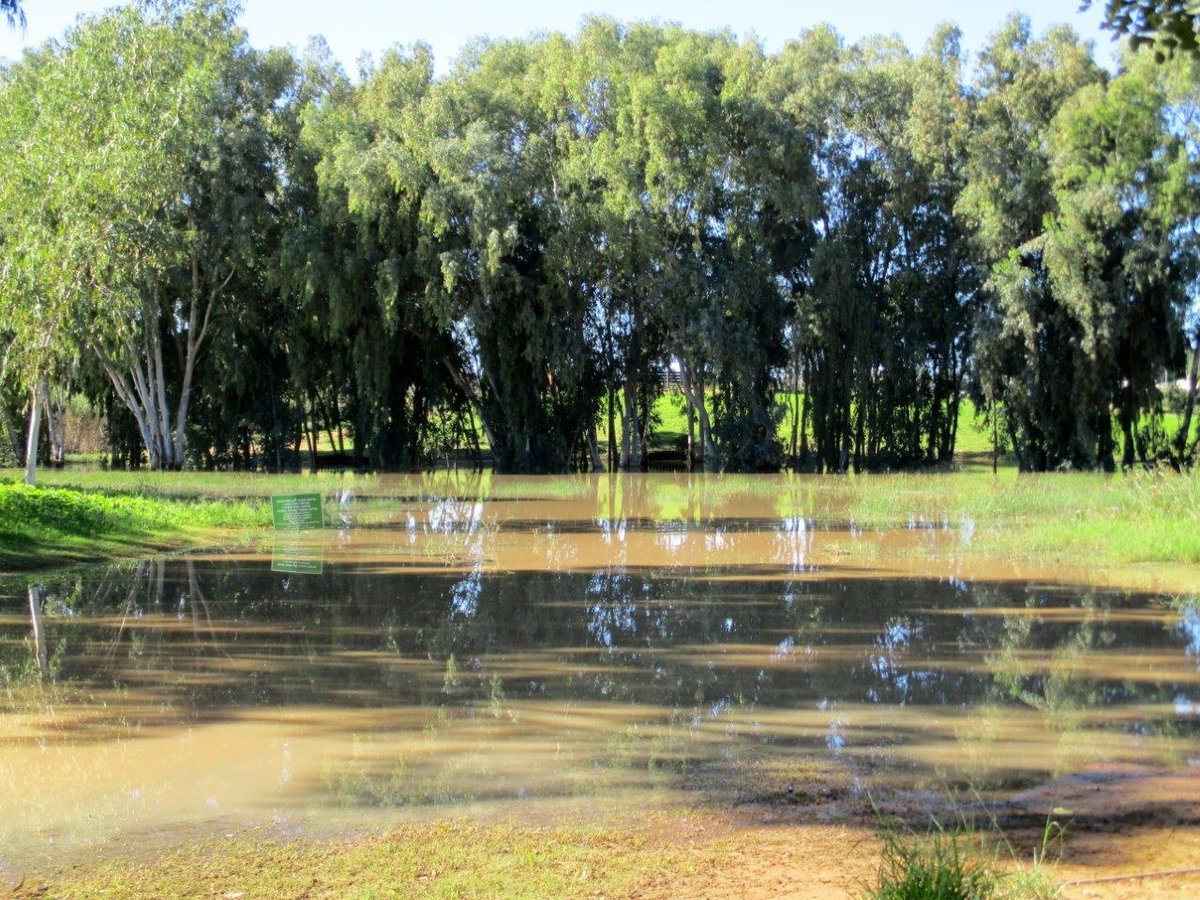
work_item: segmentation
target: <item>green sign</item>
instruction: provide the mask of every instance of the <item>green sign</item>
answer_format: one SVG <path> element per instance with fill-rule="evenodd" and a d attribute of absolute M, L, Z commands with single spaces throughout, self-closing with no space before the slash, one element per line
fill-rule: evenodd
<path fill-rule="evenodd" d="M 289 541 L 281 544 L 277 542 L 273 548 L 272 564 L 271 569 L 275 572 L 318 575 L 323 573 L 323 547 Z"/>
<path fill-rule="evenodd" d="M 316 493 L 274 496 L 272 500 L 272 511 L 275 530 L 297 531 L 311 529 L 320 529 L 324 527 L 321 495 Z"/>

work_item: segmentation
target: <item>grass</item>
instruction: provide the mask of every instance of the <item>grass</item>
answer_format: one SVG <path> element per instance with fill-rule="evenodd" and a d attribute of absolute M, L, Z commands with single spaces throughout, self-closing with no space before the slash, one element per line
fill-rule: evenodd
<path fill-rule="evenodd" d="M 106 471 L 87 467 L 70 467 L 62 469 L 44 469 L 38 471 L 38 481 L 41 485 L 73 488 L 88 491 L 106 491 L 167 500 L 217 500 L 227 502 L 265 499 L 275 494 L 312 491 L 330 493 L 344 487 L 354 490 L 368 489 L 379 482 L 378 476 L 356 475 L 352 473 L 274 474 L 239 472 L 160 472 L 144 470 L 125 471 L 119 470 Z M 17 473 L 13 472 L 10 479 L 17 479 Z"/>
<path fill-rule="evenodd" d="M 781 859 L 769 848 L 760 858 L 749 835 L 765 836 L 765 832 L 730 828 L 727 822 L 698 811 L 651 812 L 637 820 L 543 827 L 507 822 L 482 823 L 460 819 L 395 827 L 385 832 L 335 840 L 283 841 L 267 833 L 248 831 L 194 841 L 165 853 L 90 863 L 59 871 L 22 887 L 31 895 L 62 898 L 221 897 L 555 897 L 690 896 L 717 884 L 731 885 L 763 865 L 784 864 L 776 889 L 786 889 L 788 868 L 801 864 L 806 831 L 794 834 L 795 847 Z M 886 822 L 883 826 L 879 874 L 874 884 L 862 883 L 861 897 L 879 900 L 961 900 L 1050 898 L 1058 896 L 1058 887 L 1043 866 L 1005 866 L 997 842 L 967 826 L 953 831 L 939 828 L 920 834 Z M 852 830 L 864 844 L 852 869 L 865 879 L 876 849 L 866 827 Z"/>
<path fill-rule="evenodd" d="M 270 522 L 267 504 L 260 500 L 183 500 L 117 491 L 46 486 L 32 487 L 9 481 L 0 481 L 0 570 L 18 570 L 133 555 L 212 538 L 214 532 L 235 530 L 241 532 L 266 527 Z"/>
<path fill-rule="evenodd" d="M 687 875 L 695 863 L 693 850 L 680 841 L 663 840 L 657 832 L 678 825 L 681 813 L 655 827 L 538 827 L 448 821 L 425 826 L 402 826 L 379 836 L 340 841 L 280 842 L 262 836 L 246 835 L 200 841 L 139 864 L 122 861 L 82 867 L 27 888 L 61 898 L 126 897 L 481 897 L 581 897 L 629 895 L 641 884 Z"/>
<path fill-rule="evenodd" d="M 1108 566 L 1165 563 L 1193 566 L 1200 563 L 1200 475 L 1141 472 L 1114 476 L 1078 473 L 1005 475 L 891 476 L 856 480 L 863 486 L 850 492 L 845 511 L 863 527 L 952 527 L 964 538 L 956 552 L 1001 558 L 1051 561 L 1066 560 Z"/>
<path fill-rule="evenodd" d="M 1042 860 L 1035 857 L 1032 866 L 1013 869 L 1001 866 L 996 849 L 987 836 L 978 834 L 968 827 L 949 830 L 936 825 L 926 834 L 904 833 L 889 825 L 884 828 L 878 881 L 864 893 L 871 900 L 1024 900 L 1046 900 L 1061 896 L 1061 888 L 1047 870 Z"/>
<path fill-rule="evenodd" d="M 760 500 L 765 515 L 808 520 L 810 525 L 852 526 L 854 530 L 917 530 L 954 537 L 937 547 L 921 546 L 915 551 L 1004 560 L 1053 562 L 1065 560 L 1103 566 L 1162 564 L 1193 566 L 1200 564 L 1200 475 L 1157 471 L 1112 475 L 1089 473 L 1019 474 L 1011 469 L 994 476 L 988 471 L 848 476 L 697 476 L 689 479 L 665 477 L 648 480 L 647 492 L 652 509 L 663 519 L 720 514 L 720 506 L 726 502 Z M 876 542 L 858 541 L 858 552 L 871 552 Z"/>
<path fill-rule="evenodd" d="M 968 845 L 968 839 L 962 833 L 937 829 L 925 836 L 905 836 L 890 827 L 884 830 L 884 844 L 878 885 L 870 893 L 871 900 L 985 900 L 999 895 L 999 878 L 990 860 L 980 855 L 979 849 Z"/>
<path fill-rule="evenodd" d="M 992 814 L 989 827 L 982 831 L 977 830 L 973 822 L 958 812 L 958 822 L 948 829 L 935 819 L 927 831 L 919 834 L 897 818 L 885 818 L 872 800 L 872 806 L 881 834 L 880 867 L 876 882 L 868 886 L 864 896 L 874 900 L 1047 900 L 1061 896 L 1061 887 L 1050 871 L 1060 855 L 1065 831 L 1058 822 L 1048 819 L 1042 831 L 1040 845 L 1034 848 L 1030 865 L 1022 864 L 1012 843 Z"/>

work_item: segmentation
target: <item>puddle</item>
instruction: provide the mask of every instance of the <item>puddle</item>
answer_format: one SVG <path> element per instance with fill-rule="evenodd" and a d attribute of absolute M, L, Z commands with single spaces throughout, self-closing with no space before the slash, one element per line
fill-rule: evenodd
<path fill-rule="evenodd" d="M 1017 791 L 1100 767 L 1200 770 L 1200 649 L 1196 602 L 1018 577 L 925 577 L 844 566 L 821 542 L 849 531 L 834 505 L 806 516 L 779 506 L 762 478 L 748 495 L 661 480 L 618 493 L 567 480 L 561 499 L 522 495 L 529 481 L 492 479 L 508 496 L 421 497 L 420 482 L 397 481 L 339 504 L 337 529 L 282 538 L 254 552 L 208 552 L 45 577 L 33 592 L 37 631 L 24 581 L 0 585 L 0 871 L 38 870 L 74 853 L 115 851 L 132 838 L 150 842 L 250 825 L 303 836 L 451 814 L 556 818 L 695 802 L 727 803 L 778 795 L 789 781 L 815 772 L 836 791 L 863 792 L 875 785 L 928 789 L 949 783 Z M 929 541 L 918 527 L 870 537 L 872 541 Z"/>

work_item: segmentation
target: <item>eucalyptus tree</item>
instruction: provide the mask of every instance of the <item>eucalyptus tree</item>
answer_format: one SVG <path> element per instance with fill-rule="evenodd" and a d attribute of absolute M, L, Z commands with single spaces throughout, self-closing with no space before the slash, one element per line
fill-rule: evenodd
<path fill-rule="evenodd" d="M 779 449 L 775 433 L 780 411 L 774 401 L 773 373 L 783 362 L 782 335 L 786 296 L 774 278 L 773 255 L 785 242 L 779 239 L 796 213 L 791 197 L 811 181 L 806 157 L 792 155 L 762 86 L 766 60 L 758 44 L 738 44 L 727 34 L 702 34 L 674 28 L 635 26 L 623 35 L 613 95 L 613 132 L 598 142 L 596 171 L 605 179 L 605 205 L 629 226 L 614 236 L 612 249 L 629 255 L 623 267 L 629 274 L 624 283 L 626 433 L 642 375 L 654 365 L 678 367 L 691 419 L 697 421 L 705 467 L 750 469 L 777 466 Z M 637 465 L 633 447 L 625 464 Z"/>
<path fill-rule="evenodd" d="M 962 58 L 955 30 L 940 29 L 922 55 L 913 56 L 895 39 L 871 38 L 848 48 L 829 27 L 819 27 L 786 46 L 771 66 L 772 104 L 797 122 L 817 178 L 809 201 L 811 225 L 790 235 L 791 253 L 776 253 L 778 276 L 793 297 L 789 334 L 795 379 L 803 384 L 807 400 L 802 416 L 793 414 L 794 456 L 806 457 L 810 426 L 817 468 L 837 472 L 849 466 L 908 466 L 949 460 L 953 453 L 958 407 L 968 355 L 969 315 L 974 279 L 965 223 L 953 211 L 964 181 L 963 128 L 967 103 L 961 81 Z"/>
<path fill-rule="evenodd" d="M 43 195 L 57 223 L 52 239 L 43 245 L 71 289 L 72 320 L 79 340 L 98 357 L 118 397 L 133 413 L 153 468 L 180 468 L 185 460 L 188 413 L 197 363 L 211 333 L 217 311 L 240 267 L 245 267 L 253 218 L 250 207 L 261 198 L 261 187 L 241 167 L 240 126 L 247 111 L 240 87 L 250 51 L 234 22 L 236 8 L 223 2 L 136 4 L 82 21 L 52 48 L 54 77 L 41 79 L 38 98 L 48 168 L 56 174 Z"/>
<path fill-rule="evenodd" d="M 853 352 L 855 317 L 832 308 L 830 291 L 843 268 L 834 268 L 828 277 L 823 270 L 829 255 L 831 228 L 829 199 L 849 151 L 837 123 L 838 108 L 844 91 L 843 42 L 831 26 L 823 25 L 805 31 L 772 57 L 763 82 L 772 106 L 806 137 L 808 164 L 815 173 L 808 222 L 792 223 L 793 232 L 775 255 L 778 275 L 791 299 L 791 319 L 786 328 L 793 378 L 793 389 L 805 395 L 802 411 L 793 411 L 791 454 L 797 466 L 807 457 L 810 424 L 816 438 L 818 465 L 838 468 L 839 439 L 845 430 L 838 405 L 849 408 L 849 387 L 833 368 L 837 361 L 848 363 Z M 827 349 L 834 344 L 839 353 L 831 359 Z"/>
<path fill-rule="evenodd" d="M 778 110 L 766 82 L 769 61 L 756 43 L 722 43 L 721 108 L 723 157 L 716 176 L 720 187 L 721 217 L 716 228 L 719 239 L 714 268 L 718 326 L 713 339 L 719 402 L 714 430 L 725 468 L 747 471 L 778 469 L 782 457 L 777 428 L 785 409 L 776 399 L 777 379 L 786 362 L 784 331 L 793 296 L 787 274 L 804 263 L 810 245 L 811 224 L 816 205 L 816 177 L 812 159 L 812 137 L 802 123 Z"/>
<path fill-rule="evenodd" d="M 562 97 L 564 71 L 571 52 L 563 38 L 479 45 L 469 48 L 446 78 L 436 84 L 422 110 L 421 157 L 428 169 L 429 185 L 423 208 L 426 226 L 438 242 L 438 274 L 429 298 L 441 322 L 454 331 L 471 377 L 459 380 L 486 429 L 498 469 L 505 471 L 562 471 L 585 451 L 598 414 L 602 385 L 595 372 L 593 292 L 571 261 L 569 249 L 578 243 L 577 201 L 560 181 L 561 168 L 579 129 Z"/>
<path fill-rule="evenodd" d="M 351 342 L 343 339 L 345 326 L 356 317 L 335 306 L 340 287 L 358 274 L 363 295 L 370 293 L 363 266 L 355 264 L 355 235 L 344 194 L 328 186 L 323 192 L 318 179 L 318 163 L 333 155 L 337 129 L 331 123 L 341 122 L 353 91 L 348 79 L 322 39 L 314 37 L 293 65 L 293 84 L 276 120 L 283 177 L 278 191 L 279 229 L 267 280 L 275 317 L 270 333 L 274 348 L 284 354 L 291 400 L 286 409 L 306 436 L 313 467 L 318 464 L 317 444 L 323 429 L 328 432 L 331 448 L 345 452 L 343 403 L 350 388 L 349 372 L 355 357 Z M 365 330 L 379 332 L 368 323 L 363 322 Z M 347 295 L 357 298 L 360 292 L 350 291 Z M 360 438 L 360 448 L 370 442 Z"/>
<path fill-rule="evenodd" d="M 223 76 L 219 133 L 204 164 L 206 170 L 190 197 L 198 233 L 209 236 L 211 252 L 223 255 L 233 269 L 214 319 L 215 336 L 205 352 L 205 365 L 196 370 L 188 428 L 192 459 L 207 466 L 260 464 L 276 469 L 299 464 L 295 452 L 300 441 L 300 417 L 289 374 L 288 337 L 294 320 L 276 287 L 284 226 L 294 198 L 288 188 L 296 173 L 292 164 L 300 111 L 306 101 L 304 75 L 288 50 L 240 52 Z"/>
<path fill-rule="evenodd" d="M 993 37 L 981 55 L 975 82 L 967 164 L 968 178 L 956 209 L 969 221 L 989 275 L 975 325 L 974 364 L 983 402 L 993 415 L 1001 415 L 1021 469 L 1044 470 L 1061 466 L 1091 467 L 1111 460 L 1111 429 L 1107 411 L 1087 401 L 1088 365 L 1078 352 L 1084 338 L 1081 325 L 1055 291 L 1045 260 L 1044 227 L 1046 217 L 1055 212 L 1053 153 L 1048 140 L 1050 124 L 1067 99 L 1083 87 L 1103 83 L 1104 74 L 1091 57 L 1090 47 L 1068 28 L 1058 26 L 1035 40 L 1027 18 L 1011 17 Z"/>
<path fill-rule="evenodd" d="M 283 252 L 285 290 L 290 292 L 298 315 L 289 346 L 293 377 L 314 418 L 339 425 L 344 415 L 354 421 L 357 447 L 376 465 L 416 466 L 428 455 L 435 420 L 458 421 L 462 436 L 474 428 L 458 383 L 465 380 L 462 352 L 451 339 L 452 322 L 441 317 L 438 262 L 439 238 L 430 227 L 425 203 L 434 185 L 420 135 L 422 110 L 432 85 L 432 58 L 426 46 L 390 51 L 356 88 L 339 71 L 316 58 L 306 63 L 315 86 L 303 116 L 303 134 L 295 149 L 294 176 L 289 183 L 291 218 Z"/>
<path fill-rule="evenodd" d="M 1114 414 L 1124 439 L 1123 465 L 1154 452 L 1137 434 L 1139 419 L 1159 406 L 1155 382 L 1164 370 L 1182 365 L 1182 317 L 1195 267 L 1193 166 L 1170 111 L 1164 71 L 1145 53 L 1125 58 L 1126 70 L 1114 79 L 1105 78 L 1074 34 L 1059 28 L 1034 42 L 1024 20 L 1011 20 L 984 55 L 978 116 L 972 139 L 973 170 L 963 207 L 974 220 L 992 267 L 988 283 L 992 298 L 979 325 L 976 364 L 990 405 L 1000 405 L 1022 469 L 1115 467 Z"/>
<path fill-rule="evenodd" d="M 1053 121 L 1048 136 L 1053 162 L 1053 193 L 1057 208 L 1047 217 L 1043 239 L 1045 262 L 1052 288 L 1076 324 L 1081 340 L 1075 351 L 1080 360 L 1073 401 L 1077 410 L 1107 424 L 1114 411 L 1123 435 L 1122 465 L 1146 460 L 1148 449 L 1136 431 L 1140 418 L 1159 409 L 1157 382 L 1163 372 L 1183 366 L 1183 317 L 1189 301 L 1187 289 L 1197 274 L 1197 246 L 1194 228 L 1179 226 L 1194 218 L 1200 196 L 1184 140 L 1171 130 L 1166 72 L 1144 51 L 1126 59 L 1126 70 L 1108 83 L 1087 85 L 1067 100 Z M 1102 465 L 1111 467 L 1111 430 L 1097 434 L 1096 452 Z"/>
<path fill-rule="evenodd" d="M 722 96 L 725 78 L 723 58 L 729 39 L 681 31 L 671 31 L 655 56 L 653 87 L 638 94 L 636 112 L 641 117 L 647 156 L 644 191 L 647 199 L 647 216 L 654 236 L 651 271 L 657 276 L 653 288 L 669 350 L 679 367 L 685 395 L 699 422 L 705 468 L 721 468 L 721 449 L 717 444 L 708 401 L 720 370 L 724 319 L 721 307 L 721 275 L 717 258 L 724 248 L 725 202 L 722 180 L 727 173 L 728 158 Z"/>
<path fill-rule="evenodd" d="M 370 264 L 357 253 L 358 235 L 351 216 L 342 179 L 337 169 L 344 151 L 339 145 L 352 131 L 354 97 L 351 83 L 321 38 L 312 40 L 299 61 L 298 78 L 285 154 L 287 176 L 281 190 L 282 226 L 272 279 L 283 313 L 276 329 L 288 357 L 288 368 L 314 467 L 317 460 L 317 442 L 324 428 L 328 431 L 331 448 L 344 450 L 341 428 L 346 417 L 343 404 L 353 392 L 350 373 L 355 361 L 363 361 L 365 346 L 355 347 L 355 326 L 360 322 L 365 335 L 389 336 L 388 330 L 348 308 L 349 303 L 368 302 L 372 294 Z M 369 443 L 366 426 L 358 437 L 360 448 Z M 323 166 L 324 184 L 317 172 Z"/>
<path fill-rule="evenodd" d="M 1167 100 L 1167 119 L 1171 133 L 1178 136 L 1194 172 L 1200 164 L 1200 60 L 1193 56 L 1176 58 L 1162 73 Z M 1191 358 L 1186 370 L 1187 387 L 1182 417 L 1171 444 L 1171 452 L 1176 461 L 1194 465 L 1200 453 L 1200 435 L 1192 439 L 1192 427 L 1200 378 L 1200 303 L 1193 282 L 1188 286 L 1192 293 L 1191 308 L 1188 313 L 1186 325 Z M 1179 216 L 1176 237 L 1194 242 L 1200 235 L 1200 207 L 1194 207 Z"/>
<path fill-rule="evenodd" d="M 949 462 L 953 455 L 959 405 L 969 349 L 970 314 L 978 279 L 965 224 L 953 211 L 965 181 L 964 132 L 968 103 L 961 79 L 963 60 L 956 29 L 944 28 L 936 32 L 921 55 L 913 56 L 892 41 L 869 41 L 857 47 L 852 68 L 853 97 L 845 123 L 863 157 L 881 181 L 882 193 L 863 283 L 871 285 L 872 309 L 868 358 L 860 365 L 855 412 L 854 459 L 878 466 Z"/>
<path fill-rule="evenodd" d="M 75 353 L 74 304 L 79 295 L 76 278 L 59 256 L 63 214 L 60 199 L 64 177 L 57 154 L 58 120 L 43 99 L 47 86 L 59 79 L 59 59 L 50 51 L 31 52 L 5 72 L 0 90 L 0 144 L 8 162 L 0 173 L 0 338 L 0 381 L 13 385 L 29 397 L 29 420 L 24 457 L 27 483 L 35 483 L 42 412 L 49 404 L 48 382 L 57 378 Z"/>
<path fill-rule="evenodd" d="M 638 113 L 642 97 L 657 93 L 654 72 L 656 55 L 663 40 L 663 29 L 651 24 L 622 25 L 610 19 L 593 19 L 584 26 L 577 42 L 577 54 L 584 79 L 576 90 L 587 138 L 577 142 L 570 172 L 583 197 L 594 192 L 596 201 L 590 206 L 595 231 L 594 280 L 601 310 L 599 334 L 607 384 L 610 453 L 615 444 L 614 411 L 621 397 L 621 431 L 620 468 L 633 470 L 642 469 L 649 415 L 659 387 L 665 352 L 661 319 L 654 314 L 655 293 L 652 249 L 656 244 L 645 188 L 648 158 L 644 116 Z"/>

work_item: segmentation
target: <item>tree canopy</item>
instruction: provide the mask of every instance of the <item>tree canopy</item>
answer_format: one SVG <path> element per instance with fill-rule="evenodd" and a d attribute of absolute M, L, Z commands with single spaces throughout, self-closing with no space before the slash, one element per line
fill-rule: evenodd
<path fill-rule="evenodd" d="M 593 17 L 576 34 L 474 43 L 440 76 L 427 46 L 396 47 L 349 79 L 318 40 L 301 52 L 253 49 L 226 0 L 152 0 L 94 15 L 4 70 L 0 84 L 0 146 L 10 162 L 0 176 L 0 408 L 9 422 L 65 384 L 105 414 L 114 464 L 292 467 L 321 444 L 344 464 L 411 469 L 463 448 L 487 449 L 501 471 L 546 472 L 608 466 L 641 469 L 665 455 L 684 464 L 731 470 L 907 468 L 951 462 L 967 398 L 1027 469 L 1195 460 L 1189 430 L 1168 434 L 1159 382 L 1186 369 L 1196 273 L 1197 64 L 1186 53 L 1158 66 L 1149 51 L 1128 52 L 1115 76 L 1097 66 L 1087 43 L 1063 26 L 1036 36 L 1022 16 L 1006 20 L 975 59 L 964 53 L 954 27 L 941 27 L 917 53 L 890 37 L 848 44 L 827 25 L 808 29 L 774 53 L 729 34 Z M 658 420 L 665 394 L 687 425 L 667 439 Z"/>
<path fill-rule="evenodd" d="M 1197 25 L 1200 18 L 1200 6 L 1193 0 L 1104 0 L 1104 26 L 1127 37 L 1133 47 L 1150 46 L 1159 62 L 1177 52 L 1195 57 L 1200 55 L 1200 45 L 1197 41 Z M 1085 6 L 1091 5 L 1092 0 L 1085 0 Z"/>

